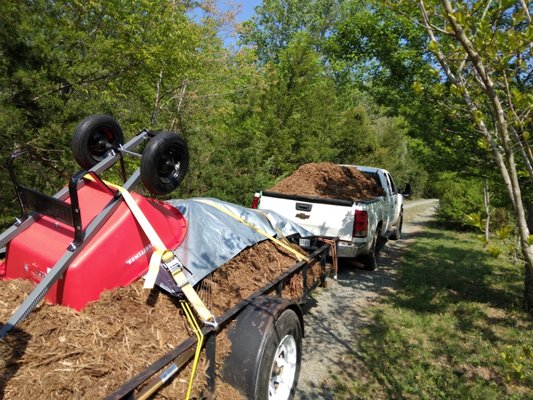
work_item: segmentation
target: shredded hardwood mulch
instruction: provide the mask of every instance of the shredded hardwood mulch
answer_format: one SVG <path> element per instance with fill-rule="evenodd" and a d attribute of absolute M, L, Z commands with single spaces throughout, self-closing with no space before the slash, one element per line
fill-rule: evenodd
<path fill-rule="evenodd" d="M 128 286 L 103 293 L 98 301 L 90 304 L 80 312 L 67 307 L 41 303 L 36 310 L 0 343 L 0 398 L 13 399 L 96 399 L 111 393 L 127 380 L 190 336 L 192 336 L 177 300 L 158 290 L 143 290 L 141 281 Z M 215 315 L 219 316 L 295 264 L 295 257 L 269 241 L 264 241 L 242 252 L 203 281 L 199 290 L 200 294 Z M 22 280 L 0 281 L 0 321 L 6 321 L 31 290 L 33 284 Z M 189 366 L 158 394 L 157 398 L 168 399 L 185 398 L 190 370 Z M 217 364 L 221 364 L 232 348 L 229 340 L 223 332 L 217 336 Z M 295 276 L 283 291 L 284 297 L 299 298 L 303 292 L 302 276 Z M 206 359 L 202 359 L 195 381 L 193 397 L 200 398 L 205 382 Z M 217 398 L 239 398 L 239 392 L 217 380 Z M 308 279 L 318 279 L 321 265 L 316 262 Z"/>
<path fill-rule="evenodd" d="M 355 167 L 342 166 L 331 163 L 321 162 L 323 163 L 310 163 L 302 165 L 291 175 L 281 180 L 269 190 L 276 192 L 293 195 L 315 196 L 316 197 L 348 200 L 352 201 L 357 200 L 365 200 L 384 195 L 384 191 L 374 179 L 369 178 Z"/>

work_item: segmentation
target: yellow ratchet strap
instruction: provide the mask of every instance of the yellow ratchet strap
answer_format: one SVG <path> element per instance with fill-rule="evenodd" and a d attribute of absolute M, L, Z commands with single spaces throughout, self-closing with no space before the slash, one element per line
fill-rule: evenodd
<path fill-rule="evenodd" d="M 173 259 L 175 256 L 173 252 L 167 249 L 163 242 L 150 223 L 128 190 L 118 185 L 106 181 L 102 181 L 108 186 L 118 190 L 122 195 L 127 205 L 152 245 L 153 251 L 150 261 L 148 272 L 145 276 L 145 281 L 143 287 L 149 289 L 153 288 L 162 262 L 167 262 Z M 204 323 L 209 323 L 216 326 L 216 320 L 212 313 L 209 311 L 189 282 L 182 268 L 177 268 L 171 272 L 173 278 Z M 90 175 L 85 175 L 85 178 L 95 181 Z"/>
<path fill-rule="evenodd" d="M 190 308 L 188 303 L 182 301 L 181 304 L 185 314 L 188 322 L 191 327 L 197 338 L 197 344 L 190 378 L 186 398 L 184 399 L 189 400 L 194 380 L 195 375 L 200 358 L 202 348 L 204 339 L 203 333 Z"/>
<path fill-rule="evenodd" d="M 246 221 L 237 215 L 228 210 L 220 205 L 213 202 L 209 200 L 203 199 L 197 199 L 194 201 L 198 201 L 209 205 L 221 211 L 245 225 L 249 227 L 257 232 L 262 235 L 266 237 L 277 245 L 283 248 L 291 253 L 296 257 L 298 261 L 305 261 L 309 262 L 310 260 L 307 256 L 299 252 L 287 244 L 274 237 L 266 232 L 260 228 Z"/>

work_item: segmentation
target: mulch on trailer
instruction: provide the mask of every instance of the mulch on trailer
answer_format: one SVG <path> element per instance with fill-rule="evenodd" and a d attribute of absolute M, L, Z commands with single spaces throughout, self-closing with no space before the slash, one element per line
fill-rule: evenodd
<path fill-rule="evenodd" d="M 384 195 L 383 189 L 373 180 L 354 167 L 341 166 L 331 163 L 324 162 L 320 163 L 310 163 L 302 165 L 291 175 L 285 178 L 269 189 L 270 191 L 293 195 L 303 195 L 334 199 L 355 200 L 365 200 Z"/>
<path fill-rule="evenodd" d="M 150 291 L 142 289 L 142 282 L 137 282 L 132 285 L 103 293 L 100 299 L 79 312 L 64 306 L 42 304 L 0 343 L 0 398 L 18 399 L 39 398 L 62 399 L 97 399 L 109 394 L 134 375 L 191 335 L 177 300 L 157 290 Z M 295 257 L 268 240 L 246 250 L 217 270 L 201 284 L 199 293 L 215 315 L 219 316 L 296 263 Z M 6 321 L 34 286 L 23 280 L 0 281 L 0 321 Z M 186 370 L 159 393 L 158 398 L 184 398 L 187 389 L 189 374 Z M 231 345 L 225 334 L 218 334 L 217 339 L 217 364 L 231 351 Z M 301 277 L 295 276 L 283 292 L 284 296 L 296 298 L 302 295 Z M 198 397 L 205 382 L 205 369 L 208 363 L 203 358 L 197 373 L 193 395 Z M 217 383 L 217 398 L 236 398 L 236 390 L 223 384 Z M 311 276 L 319 277 L 319 270 L 316 266 Z"/>

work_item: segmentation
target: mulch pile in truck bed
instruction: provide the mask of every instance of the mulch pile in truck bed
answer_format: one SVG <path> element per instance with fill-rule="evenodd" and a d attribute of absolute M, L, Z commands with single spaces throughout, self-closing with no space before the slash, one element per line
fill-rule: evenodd
<path fill-rule="evenodd" d="M 97 399 L 111 393 L 128 379 L 192 335 L 177 301 L 158 290 L 144 290 L 140 281 L 126 287 L 104 292 L 99 300 L 90 304 L 80 312 L 63 306 L 53 306 L 43 303 L 0 343 L 0 398 L 15 399 L 48 398 L 53 399 Z M 202 283 L 199 293 L 215 315 L 219 316 L 296 263 L 295 257 L 267 240 L 241 252 L 238 256 L 217 270 Z M 0 281 L 0 323 L 7 320 L 12 311 L 16 309 L 34 286 L 24 280 Z M 188 386 L 189 371 L 185 370 L 158 394 L 158 398 L 169 399 L 184 398 Z M 295 276 L 283 291 L 285 297 L 298 298 L 302 293 L 301 276 Z M 231 351 L 231 344 L 224 333 L 217 336 L 217 364 Z M 198 398 L 205 383 L 205 369 L 208 363 L 203 358 L 198 371 L 192 396 Z M 217 381 L 217 398 L 238 398 L 239 394 L 232 388 Z M 317 261 L 314 276 L 318 277 L 319 265 Z"/>
<path fill-rule="evenodd" d="M 341 166 L 331 163 L 321 162 L 323 163 L 310 163 L 302 165 L 291 175 L 285 178 L 269 189 L 270 191 L 293 195 L 298 195 L 311 196 L 325 198 L 349 200 L 365 200 L 384 195 L 383 190 L 378 183 L 371 178 L 367 178 L 363 173 L 354 167 Z"/>

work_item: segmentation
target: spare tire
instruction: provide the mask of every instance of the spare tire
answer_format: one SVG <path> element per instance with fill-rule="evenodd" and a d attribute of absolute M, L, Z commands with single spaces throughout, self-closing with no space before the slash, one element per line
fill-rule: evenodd
<path fill-rule="evenodd" d="M 169 193 L 176 189 L 184 178 L 188 169 L 189 159 L 188 147 L 184 138 L 179 134 L 172 132 L 158 132 L 147 144 L 142 155 L 140 169 L 141 179 L 144 185 L 152 194 L 159 195 L 164 195 Z"/>
<path fill-rule="evenodd" d="M 75 159 L 80 166 L 85 169 L 89 169 L 107 157 L 112 150 L 118 148 L 123 142 L 123 133 L 121 128 L 117 121 L 112 117 L 108 115 L 100 115 L 91 115 L 82 120 L 75 128 L 72 143 L 72 150 Z"/>

